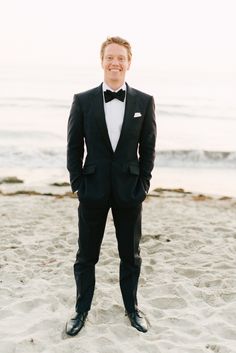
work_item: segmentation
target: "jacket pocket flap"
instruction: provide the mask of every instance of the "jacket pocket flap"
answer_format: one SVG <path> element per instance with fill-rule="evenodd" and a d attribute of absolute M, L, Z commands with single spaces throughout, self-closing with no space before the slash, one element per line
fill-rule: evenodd
<path fill-rule="evenodd" d="M 137 165 L 130 165 L 129 168 L 130 173 L 134 175 L 139 175 L 139 166 Z"/>
<path fill-rule="evenodd" d="M 94 174 L 95 173 L 96 167 L 95 165 L 91 165 L 84 167 L 82 173 L 84 175 Z"/>

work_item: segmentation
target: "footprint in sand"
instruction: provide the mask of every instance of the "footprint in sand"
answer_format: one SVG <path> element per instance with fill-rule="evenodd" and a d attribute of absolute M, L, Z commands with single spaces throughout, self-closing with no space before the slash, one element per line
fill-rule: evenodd
<path fill-rule="evenodd" d="M 188 278 L 195 278 L 200 276 L 203 272 L 204 271 L 194 269 L 192 268 L 179 268 L 181 267 L 177 268 L 177 267 L 173 270 L 177 273 Z"/>
<path fill-rule="evenodd" d="M 219 353 L 230 353 L 233 351 L 229 351 L 228 348 L 221 346 L 213 344 L 207 344 L 206 346 L 206 350 L 207 348 L 210 352 Z"/>
<path fill-rule="evenodd" d="M 187 305 L 186 301 L 182 298 L 175 296 L 171 297 L 163 297 L 157 298 L 150 300 L 151 305 L 160 309 L 182 309 L 187 307 Z"/>

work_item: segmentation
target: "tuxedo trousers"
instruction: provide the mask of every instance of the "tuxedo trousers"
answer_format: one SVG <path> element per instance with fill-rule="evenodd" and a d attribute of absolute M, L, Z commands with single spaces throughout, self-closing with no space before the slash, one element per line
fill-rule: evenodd
<path fill-rule="evenodd" d="M 102 207 L 93 207 L 85 205 L 81 202 L 78 208 L 79 230 L 78 249 L 74 266 L 74 273 L 76 284 L 76 312 L 82 312 L 89 311 L 91 306 L 93 296 L 95 287 L 95 266 L 98 261 L 108 213 L 110 208 L 112 213 L 116 235 L 120 260 L 119 279 L 121 292 L 126 312 L 133 312 L 137 307 L 137 290 L 140 273 L 141 265 L 140 249 L 139 245 L 141 237 L 141 226 L 142 204 L 128 208 L 123 208 L 113 205 Z"/>

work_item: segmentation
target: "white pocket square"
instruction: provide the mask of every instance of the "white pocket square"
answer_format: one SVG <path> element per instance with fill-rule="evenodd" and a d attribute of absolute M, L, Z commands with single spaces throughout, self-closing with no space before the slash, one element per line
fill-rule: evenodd
<path fill-rule="evenodd" d="M 135 118 L 141 117 L 143 115 L 139 112 L 135 112 L 134 117 Z"/>

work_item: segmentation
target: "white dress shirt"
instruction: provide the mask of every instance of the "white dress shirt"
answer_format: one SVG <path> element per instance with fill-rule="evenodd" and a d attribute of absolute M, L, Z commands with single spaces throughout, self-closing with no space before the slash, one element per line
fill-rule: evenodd
<path fill-rule="evenodd" d="M 104 98 L 104 104 L 105 118 L 109 136 L 113 151 L 115 151 L 120 135 L 124 117 L 125 108 L 125 104 L 126 98 L 125 98 L 124 102 L 121 101 L 117 99 L 114 99 L 106 103 Z M 113 91 L 104 81 L 103 86 L 103 91 L 109 90 Z M 119 89 L 114 92 L 116 92 L 122 89 L 126 91 L 126 87 L 125 82 Z"/>

